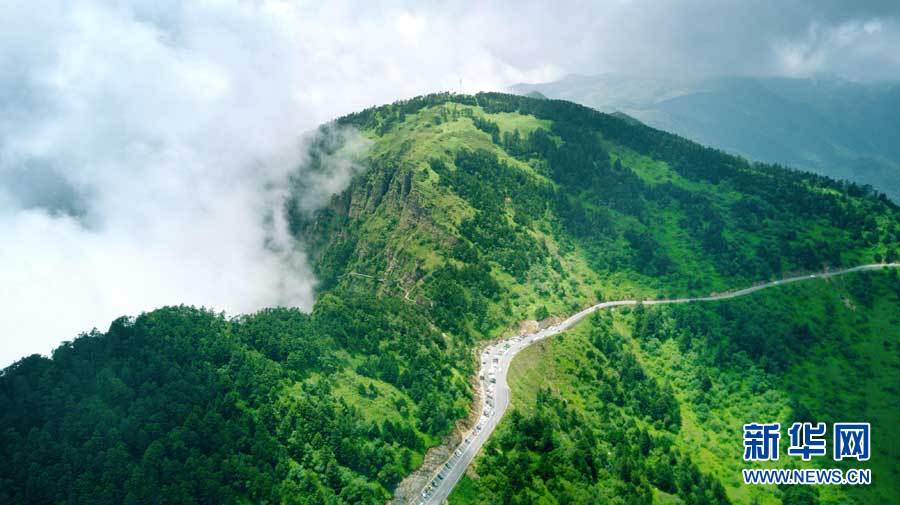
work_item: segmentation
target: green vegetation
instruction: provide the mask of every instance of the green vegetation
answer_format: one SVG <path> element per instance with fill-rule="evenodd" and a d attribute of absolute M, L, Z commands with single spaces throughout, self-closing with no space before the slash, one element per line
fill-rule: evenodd
<path fill-rule="evenodd" d="M 768 165 L 752 164 L 665 133 L 568 103 L 496 94 L 471 96 L 433 95 L 362 112 L 339 120 L 338 125 L 359 127 L 374 143 L 368 162 L 372 168 L 336 199 L 336 204 L 310 218 L 290 207 L 292 230 L 312 245 L 318 273 L 331 288 L 339 275 L 352 271 L 389 279 L 376 290 L 414 295 L 419 302 L 432 302 L 436 312 L 465 314 L 452 320 L 456 334 L 493 335 L 517 321 L 530 318 L 541 304 L 555 315 L 595 300 L 597 286 L 610 298 L 621 295 L 650 296 L 704 293 L 803 270 L 897 258 L 900 229 L 897 206 L 866 188 Z M 345 283 L 360 284 L 356 276 Z"/>
<path fill-rule="evenodd" d="M 231 320 L 204 310 L 185 307 L 164 308 L 132 319 L 118 318 L 105 334 L 91 333 L 55 349 L 52 360 L 34 356 L 10 366 L 0 378 L 0 423 L 4 428 L 0 457 L 0 500 L 4 503 L 228 503 L 245 500 L 256 503 L 383 503 L 397 482 L 420 463 L 425 449 L 467 410 L 468 386 L 460 377 L 470 374 L 464 350 L 452 347 L 405 303 L 389 298 L 337 298 L 325 294 L 311 316 L 292 309 L 273 309 Z"/>
<path fill-rule="evenodd" d="M 885 117 L 883 111 L 895 109 L 900 85 L 887 82 L 856 82 L 819 76 L 807 78 L 729 76 L 665 79 L 606 74 L 592 77 L 570 76 L 554 82 L 539 84 L 523 84 L 513 87 L 519 93 L 567 100 L 626 117 L 626 113 L 648 125 L 689 138 L 704 145 L 716 147 L 756 160 L 777 163 L 871 186 L 885 193 L 896 202 L 900 202 L 900 147 L 896 141 L 900 136 L 900 124 L 894 116 Z"/>
<path fill-rule="evenodd" d="M 527 349 L 517 356 L 509 374 L 514 408 L 503 421 L 474 468 L 450 503 L 594 503 L 597 495 L 612 503 L 887 503 L 899 494 L 900 450 L 896 442 L 900 413 L 892 407 L 900 377 L 900 362 L 895 347 L 900 339 L 900 278 L 895 272 L 862 274 L 775 288 L 730 301 L 624 310 L 616 314 L 600 313 L 558 338 Z M 870 421 L 877 434 L 869 463 L 833 462 L 830 455 L 807 462 L 786 455 L 787 435 L 783 435 L 780 462 L 748 464 L 742 460 L 742 425 L 751 420 L 789 424 L 796 421 L 835 423 L 850 418 Z M 783 487 L 742 485 L 740 469 L 753 466 L 780 468 L 810 466 L 872 468 L 874 486 Z"/>
<path fill-rule="evenodd" d="M 871 486 L 847 487 L 822 487 L 819 492 L 821 503 L 889 503 L 900 494 L 900 448 L 896 443 L 900 413 L 892 406 L 900 379 L 900 362 L 895 347 L 900 340 L 900 279 L 894 270 L 889 273 L 869 273 L 787 287 L 733 301 L 650 310 L 633 321 L 635 347 L 648 371 L 672 385 L 678 393 L 685 420 L 684 445 L 702 457 L 703 466 L 718 476 L 736 502 L 751 502 L 750 491 L 758 490 L 760 503 L 771 502 L 772 490 L 738 485 L 741 447 L 740 426 L 748 420 L 778 421 L 785 427 L 798 420 L 830 423 L 855 419 L 871 422 L 878 438 L 873 440 L 874 456 L 865 464 L 832 461 L 830 447 L 828 457 L 812 459 L 813 464 L 823 467 L 870 467 L 879 481 Z M 783 457 L 779 464 L 769 465 L 778 468 L 803 463 L 797 458 Z M 787 447 L 785 434 L 782 455 Z"/>
<path fill-rule="evenodd" d="M 741 160 L 656 130 L 565 102 L 497 94 L 432 95 L 360 112 L 322 128 L 310 148 L 309 162 L 293 176 L 285 211 L 291 231 L 306 248 L 320 282 L 317 303 L 310 315 L 283 308 L 232 318 L 178 306 L 115 321 L 107 333 L 90 333 L 56 349 L 52 359 L 28 357 L 0 373 L 0 500 L 4 503 L 384 503 L 396 485 L 468 412 L 476 343 L 511 331 L 519 321 L 565 315 L 596 300 L 705 293 L 801 270 L 897 258 L 900 209 L 866 188 Z M 530 477 L 507 491 L 480 483 L 461 488 L 465 493 L 529 502 L 539 496 L 571 496 L 576 502 L 595 490 L 631 502 L 723 499 L 735 492 L 681 436 L 699 425 L 676 382 L 646 364 L 664 359 L 629 337 L 630 330 L 618 322 L 581 335 L 595 347 L 587 354 L 569 357 L 582 379 L 604 384 L 602 408 L 552 391 L 533 392 L 534 406 L 509 419 L 516 427 L 492 443 L 491 459 L 512 452 Z M 321 210 L 310 210 L 311 180 L 328 176 L 335 160 L 349 156 L 363 170 Z M 780 355 L 741 349 L 765 374 L 814 373 Z M 558 459 L 588 458 L 564 476 L 553 473 Z M 532 488 L 537 476 L 549 488 Z"/>
<path fill-rule="evenodd" d="M 516 361 L 511 373 L 514 404 L 523 406 L 512 410 L 487 445 L 477 467 L 478 481 L 466 480 L 461 492 L 453 495 L 453 503 L 597 503 L 652 503 L 655 494 L 676 495 L 694 503 L 727 503 L 724 489 L 717 481 L 702 473 L 684 450 L 679 450 L 674 441 L 681 425 L 678 404 L 670 387 L 663 386 L 646 374 L 621 334 L 613 328 L 608 313 L 592 316 L 590 324 L 582 324 L 574 335 L 567 335 L 527 350 Z"/>

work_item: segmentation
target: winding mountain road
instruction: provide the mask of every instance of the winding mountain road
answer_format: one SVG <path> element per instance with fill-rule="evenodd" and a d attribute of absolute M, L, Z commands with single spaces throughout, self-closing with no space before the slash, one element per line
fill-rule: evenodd
<path fill-rule="evenodd" d="M 579 312 L 559 323 L 530 334 L 509 338 L 487 347 L 482 353 L 479 374 L 481 391 L 485 410 L 476 424 L 439 470 L 410 503 L 420 505 L 438 505 L 444 502 L 471 462 L 495 429 L 508 407 L 510 393 L 506 378 L 510 363 L 517 353 L 528 346 L 569 329 L 585 317 L 598 310 L 613 307 L 638 305 L 638 300 L 623 300 L 598 303 Z M 714 301 L 740 297 L 768 288 L 806 280 L 825 278 L 856 272 L 900 267 L 900 263 L 868 264 L 855 267 L 793 277 L 759 284 L 736 291 L 702 297 L 653 300 L 645 300 L 641 302 L 645 305 L 667 304 Z"/>

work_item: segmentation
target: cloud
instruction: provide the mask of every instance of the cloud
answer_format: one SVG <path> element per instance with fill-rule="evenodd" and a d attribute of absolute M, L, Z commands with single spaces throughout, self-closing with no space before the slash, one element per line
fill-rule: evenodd
<path fill-rule="evenodd" d="M 6 2 L 0 9 L 0 190 L 0 225 L 4 231 L 0 255 L 0 365 L 34 352 L 46 353 L 55 345 L 93 327 L 105 328 L 114 317 L 183 302 L 238 313 L 278 304 L 311 307 L 314 281 L 303 255 L 285 233 L 281 206 L 286 175 L 304 164 L 304 132 L 343 113 L 431 91 L 457 87 L 462 74 L 467 90 L 499 88 L 508 82 L 547 75 L 544 68 L 520 70 L 495 57 L 475 39 L 458 40 L 454 21 L 400 6 L 368 11 L 350 3 L 315 4 L 277 1 L 114 2 L 80 1 Z M 303 207 L 313 209 L 347 184 L 356 167 L 335 157 L 324 157 L 327 168 L 301 175 L 310 189 Z"/>
<path fill-rule="evenodd" d="M 772 45 L 776 55 L 779 73 L 790 76 L 807 77 L 822 73 L 831 73 L 858 80 L 873 79 L 898 79 L 900 70 L 900 56 L 895 49 L 900 43 L 900 28 L 896 20 L 875 17 L 849 20 L 835 24 L 825 24 L 818 22 L 811 22 L 805 31 L 799 34 L 776 39 Z"/>
<path fill-rule="evenodd" d="M 715 75 L 773 75 L 806 76 L 815 73 L 828 73 L 851 79 L 863 80 L 900 78 L 900 66 L 895 48 L 900 34 L 900 3 L 889 1 L 854 2 L 802 0 L 786 0 L 778 2 L 749 2 L 741 0 L 685 0 L 674 2 L 655 2 L 651 0 L 607 2 L 576 14 L 562 7 L 544 15 L 544 30 L 558 35 L 538 38 L 533 44 L 532 54 L 546 53 L 550 47 L 560 61 L 567 61 L 567 71 L 580 74 L 610 73 L 654 77 L 682 78 Z"/>
<path fill-rule="evenodd" d="M 0 4 L 0 224 L 4 232 L 0 250 L 0 366 L 31 352 L 47 352 L 60 341 L 96 326 L 103 329 L 113 318 L 175 303 L 203 305 L 238 313 L 277 303 L 310 307 L 314 282 L 302 254 L 284 235 L 278 211 L 286 175 L 304 163 L 303 133 L 338 115 L 435 90 L 501 90 L 514 83 L 552 80 L 568 73 L 804 73 L 836 70 L 858 78 L 896 76 L 897 13 L 894 3 L 786 2 L 765 8 L 739 1 L 667 3 L 613 0 L 594 4 L 566 3 L 548 9 L 546 2 L 420 4 L 257 0 L 36 0 Z M 335 172 L 307 174 L 310 207 L 322 204 L 321 196 L 344 186 L 355 168 L 333 159 Z"/>

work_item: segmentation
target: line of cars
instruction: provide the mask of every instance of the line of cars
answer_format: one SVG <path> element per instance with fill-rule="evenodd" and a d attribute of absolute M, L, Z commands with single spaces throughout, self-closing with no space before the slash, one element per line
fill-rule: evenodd
<path fill-rule="evenodd" d="M 501 361 L 503 357 L 511 352 L 515 353 L 530 344 L 559 332 L 559 327 L 553 326 L 525 336 L 516 336 L 496 343 L 486 347 L 481 356 L 481 365 L 479 371 L 480 385 L 484 400 L 484 407 L 481 415 L 477 423 L 435 475 L 425 486 L 419 498 L 415 501 L 416 505 L 427 505 L 432 497 L 472 445 L 476 438 L 487 425 L 492 416 L 498 414 L 496 409 L 497 377 L 501 371 Z"/>
<path fill-rule="evenodd" d="M 470 446 L 476 434 L 481 431 L 481 427 L 477 427 L 476 433 L 470 434 L 464 440 L 457 448 L 448 460 L 444 464 L 437 473 L 425 487 L 421 493 L 421 499 L 416 503 L 419 505 L 425 505 L 427 501 L 447 476 L 463 454 Z"/>
<path fill-rule="evenodd" d="M 487 422 L 495 412 L 495 402 L 497 374 L 500 370 L 500 360 L 511 348 L 510 341 L 518 342 L 521 337 L 515 337 L 506 341 L 502 341 L 485 349 L 481 357 L 481 366 L 479 372 L 480 384 L 484 399 L 484 409 L 480 418 L 471 431 L 464 439 L 449 458 L 426 486 L 421 493 L 421 497 L 417 503 L 419 505 L 425 505 L 440 485 L 453 469 L 464 453 L 468 450 L 475 438 L 487 424 Z"/>

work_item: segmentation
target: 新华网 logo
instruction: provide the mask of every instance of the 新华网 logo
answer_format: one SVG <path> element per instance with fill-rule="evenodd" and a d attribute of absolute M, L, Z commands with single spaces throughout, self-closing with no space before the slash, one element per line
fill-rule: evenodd
<path fill-rule="evenodd" d="M 832 425 L 832 455 L 834 460 L 854 459 L 858 461 L 868 461 L 871 457 L 870 423 L 852 422 L 837 422 Z M 781 423 L 750 423 L 743 426 L 744 461 L 777 461 L 779 457 L 779 444 L 781 437 Z M 798 456 L 806 462 L 816 456 L 825 456 L 827 447 L 827 427 L 825 423 L 795 422 L 788 428 L 789 446 L 786 453 L 790 456 Z"/>

